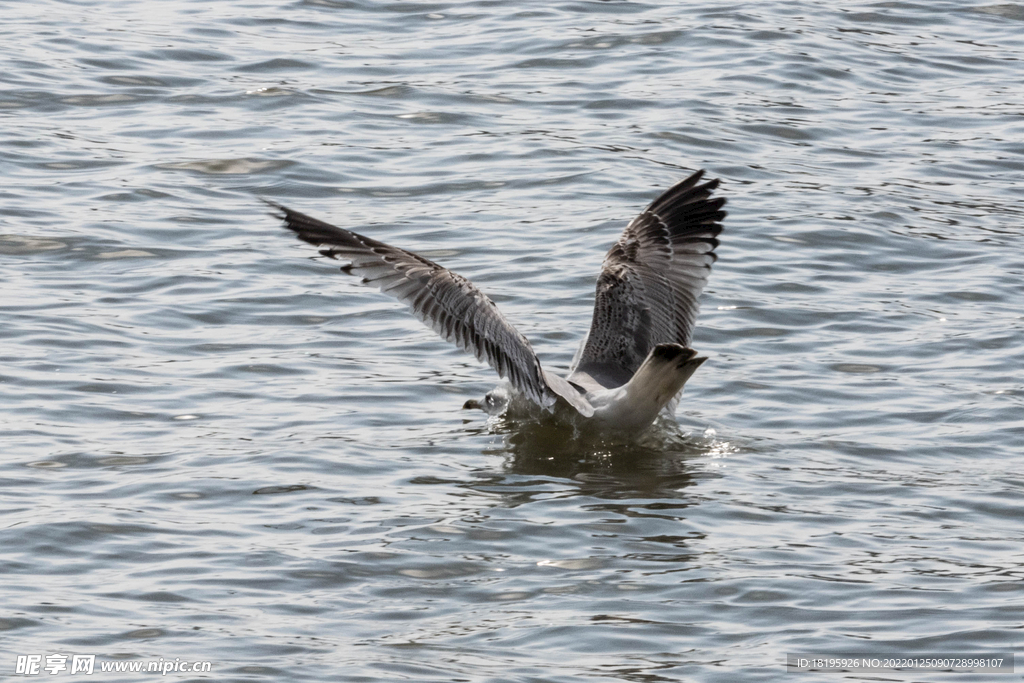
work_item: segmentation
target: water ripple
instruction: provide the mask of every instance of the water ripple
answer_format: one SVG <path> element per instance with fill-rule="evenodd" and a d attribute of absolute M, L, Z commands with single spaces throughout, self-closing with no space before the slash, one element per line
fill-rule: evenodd
<path fill-rule="evenodd" d="M 461 3 L 300 0 L 284 7 L 179 1 L 147 7 L 111 2 L 6 7 L 7 42 L 21 46 L 0 78 L 5 180 L 0 225 L 5 320 L 0 345 L 5 450 L 4 667 L 21 653 L 95 653 L 100 661 L 212 660 L 217 680 L 777 680 L 786 652 L 999 652 L 1017 645 L 1022 594 L 1020 444 L 1024 435 L 1021 188 L 1021 5 L 894 2 L 833 7 L 774 1 L 753 6 L 573 1 L 518 7 L 473 0 Z M 556 425 L 487 419 L 459 408 L 494 385 L 493 373 L 436 339 L 397 304 L 361 287 L 283 233 L 256 197 L 272 198 L 447 264 L 480 284 L 529 338 L 547 366 L 564 370 L 590 320 L 594 275 L 620 228 L 663 188 L 700 166 L 722 180 L 731 208 L 694 343 L 712 358 L 688 386 L 677 416 L 636 443 L 591 439 Z"/>

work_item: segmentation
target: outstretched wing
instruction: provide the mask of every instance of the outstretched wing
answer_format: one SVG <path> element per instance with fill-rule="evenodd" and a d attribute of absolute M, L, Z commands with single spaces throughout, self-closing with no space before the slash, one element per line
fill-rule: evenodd
<path fill-rule="evenodd" d="M 446 340 L 486 362 L 523 394 L 541 406 L 551 407 L 559 394 L 586 416 L 594 410 L 564 379 L 544 371 L 528 340 L 509 323 L 491 300 L 467 279 L 421 256 L 339 227 L 333 226 L 273 202 L 266 202 L 281 212 L 275 215 L 302 240 L 322 248 L 320 254 L 349 261 L 341 271 L 362 277 L 362 282 L 371 285 L 409 305 L 416 316 Z"/>
<path fill-rule="evenodd" d="M 587 374 L 605 387 L 620 386 L 628 381 L 658 343 L 674 343 L 689 346 L 699 306 L 698 301 L 716 257 L 717 237 L 722 229 L 724 198 L 709 198 L 719 183 L 718 179 L 700 184 L 704 171 L 698 171 L 662 194 L 626 227 L 623 234 L 606 256 L 597 284 L 592 325 L 573 371 Z"/>

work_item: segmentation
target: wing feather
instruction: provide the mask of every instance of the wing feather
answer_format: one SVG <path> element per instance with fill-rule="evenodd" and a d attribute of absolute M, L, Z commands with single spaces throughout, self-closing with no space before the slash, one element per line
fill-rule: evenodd
<path fill-rule="evenodd" d="M 620 386 L 629 380 L 654 346 L 660 343 L 675 343 L 689 347 L 699 307 L 698 301 L 716 258 L 715 250 L 726 212 L 722 210 L 726 198 L 710 198 L 719 183 L 717 179 L 700 184 L 704 171 L 698 171 L 663 193 L 626 227 L 622 235 L 606 256 L 597 283 L 592 325 L 574 367 L 574 372 L 587 374 L 606 387 Z"/>
<path fill-rule="evenodd" d="M 320 247 L 324 256 L 349 261 L 341 270 L 361 277 L 363 281 L 409 305 L 415 315 L 443 338 L 487 363 L 520 392 L 539 405 L 550 408 L 560 395 L 585 415 L 594 413 L 590 404 L 564 381 L 560 384 L 544 371 L 529 341 L 510 324 L 492 301 L 467 279 L 419 255 L 313 218 L 276 203 L 267 201 L 280 214 L 275 214 L 299 239 Z"/>

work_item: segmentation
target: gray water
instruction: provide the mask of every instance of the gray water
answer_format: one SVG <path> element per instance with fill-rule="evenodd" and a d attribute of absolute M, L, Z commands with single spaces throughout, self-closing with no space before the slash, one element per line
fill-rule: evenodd
<path fill-rule="evenodd" d="M 154 681 L 154 674 L 99 674 L 100 661 L 209 660 L 210 674 L 167 673 L 176 681 L 709 681 L 840 680 L 841 674 L 785 674 L 785 653 L 988 653 L 1024 651 L 1024 194 L 1024 5 L 940 1 L 823 4 L 802 0 L 731 4 L 692 2 L 370 2 L 365 0 L 85 2 L 6 0 L 0 8 L 0 204 L 2 497 L 0 575 L 0 677 L 15 674 L 17 655 L 95 654 L 97 680 Z M 533 343 L 546 366 L 564 371 L 589 323 L 594 281 L 603 255 L 629 219 L 661 191 L 698 167 L 721 179 L 730 212 L 693 345 L 711 358 L 688 384 L 675 423 L 661 424 L 638 443 L 587 442 L 550 427 L 493 420 L 460 407 L 495 385 L 495 374 L 425 330 L 401 305 L 353 281 L 286 233 L 257 200 L 262 196 L 423 254 L 475 280 Z M 888 681 L 1019 680 L 1016 675 L 861 674 Z M 28 681 L 90 678 L 45 671 Z"/>

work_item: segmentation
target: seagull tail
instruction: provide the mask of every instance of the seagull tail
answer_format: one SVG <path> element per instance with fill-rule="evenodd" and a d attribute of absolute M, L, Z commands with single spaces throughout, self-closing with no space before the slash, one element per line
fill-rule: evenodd
<path fill-rule="evenodd" d="M 626 385 L 626 392 L 635 402 L 652 402 L 655 415 L 681 391 L 686 382 L 707 359 L 707 357 L 698 357 L 696 350 L 674 343 L 657 344 L 650 352 L 644 362 Z"/>

